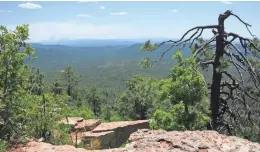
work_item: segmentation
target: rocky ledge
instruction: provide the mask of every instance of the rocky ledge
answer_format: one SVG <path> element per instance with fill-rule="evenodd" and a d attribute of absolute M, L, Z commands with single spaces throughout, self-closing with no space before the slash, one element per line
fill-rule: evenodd
<path fill-rule="evenodd" d="M 73 141 L 74 145 L 82 143 L 85 149 L 91 150 L 94 149 L 106 149 L 115 148 L 119 147 L 127 141 L 130 135 L 131 134 L 139 129 L 145 129 L 149 128 L 149 121 L 147 120 L 127 121 L 113 122 L 101 123 L 100 120 L 94 119 L 84 120 L 83 118 L 73 117 L 69 117 L 58 122 L 62 124 L 69 125 L 71 128 L 70 135 Z"/>
<path fill-rule="evenodd" d="M 161 130 L 154 131 L 150 130 L 139 130 L 132 134 L 129 139 L 129 144 L 125 148 L 126 150 L 143 151 L 152 151 L 183 152 L 260 152 L 260 144 L 251 142 L 245 139 L 240 138 L 233 136 L 228 136 L 220 134 L 214 131 L 187 131 L 183 132 L 175 131 L 168 132 Z"/>
<path fill-rule="evenodd" d="M 260 144 L 248 141 L 248 140 L 232 136 L 221 135 L 214 131 L 188 131 L 182 132 L 174 131 L 168 132 L 161 130 L 157 130 L 141 129 L 131 134 L 129 138 L 128 143 L 124 148 L 107 149 L 99 150 L 94 150 L 94 152 L 149 152 L 165 152 L 163 151 L 172 152 L 260 152 Z M 11 150 L 13 152 L 88 152 L 92 151 L 80 148 L 75 148 L 72 146 L 67 145 L 59 146 L 54 146 L 46 143 L 40 142 L 31 141 L 27 145 Z"/>

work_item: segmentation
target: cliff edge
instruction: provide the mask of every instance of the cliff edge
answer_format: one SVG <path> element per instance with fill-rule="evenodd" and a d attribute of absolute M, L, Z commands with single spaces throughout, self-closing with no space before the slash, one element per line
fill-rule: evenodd
<path fill-rule="evenodd" d="M 49 144 L 41 142 L 31 141 L 27 145 L 15 148 L 10 150 L 10 152 L 73 152 L 88 152 L 92 151 L 97 152 L 134 152 L 132 151 L 141 152 L 161 152 L 165 151 L 170 152 L 260 152 L 260 144 L 249 141 L 248 140 L 232 136 L 222 135 L 214 131 L 183 131 L 185 132 L 174 131 L 166 132 L 168 131 L 158 130 L 140 129 L 130 135 L 128 142 L 125 147 L 121 148 L 108 149 L 98 150 L 88 150 L 81 148 L 77 148 L 68 145 L 56 146 Z"/>

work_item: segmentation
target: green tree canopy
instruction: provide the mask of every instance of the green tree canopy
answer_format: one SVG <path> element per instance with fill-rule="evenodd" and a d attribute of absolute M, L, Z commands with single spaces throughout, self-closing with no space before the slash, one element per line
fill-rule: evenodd
<path fill-rule="evenodd" d="M 168 130 L 189 130 L 204 129 L 209 119 L 209 114 L 208 110 L 209 106 L 209 103 L 207 99 L 207 86 L 204 80 L 203 75 L 198 72 L 195 68 L 195 61 L 192 57 L 185 59 L 182 58 L 182 53 L 179 51 L 177 51 L 173 58 L 178 60 L 178 64 L 173 67 L 171 71 L 171 77 L 161 80 L 158 84 L 158 88 L 159 92 L 157 102 L 153 105 L 158 109 L 153 115 L 151 122 L 151 127 L 155 129 L 162 128 Z"/>

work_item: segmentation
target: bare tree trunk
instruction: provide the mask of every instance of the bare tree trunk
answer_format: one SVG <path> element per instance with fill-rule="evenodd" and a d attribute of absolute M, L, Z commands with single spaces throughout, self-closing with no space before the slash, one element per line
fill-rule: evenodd
<path fill-rule="evenodd" d="M 231 133 L 234 128 L 240 129 L 237 125 L 238 119 L 246 119 L 255 127 L 260 131 L 259 125 L 255 124 L 253 120 L 252 112 L 247 102 L 249 100 L 259 102 L 258 96 L 245 90 L 246 87 L 252 86 L 252 84 L 245 84 L 242 72 L 247 72 L 251 79 L 255 88 L 259 91 L 260 89 L 259 84 L 260 78 L 255 69 L 247 58 L 247 54 L 250 53 L 255 60 L 260 58 L 256 52 L 260 52 L 259 46 L 255 44 L 260 41 L 251 32 L 249 29 L 251 25 L 242 20 L 238 15 L 234 14 L 229 10 L 218 16 L 218 24 L 216 25 L 197 26 L 190 29 L 182 35 L 180 39 L 176 41 L 172 40 L 164 41 L 153 46 L 148 40 L 141 51 L 154 51 L 161 46 L 168 43 L 172 45 L 166 50 L 165 50 L 157 60 L 150 63 L 152 65 L 156 65 L 163 57 L 163 56 L 173 48 L 178 47 L 182 49 L 188 42 L 190 47 L 194 46 L 194 52 L 192 56 L 199 59 L 198 63 L 203 66 L 213 65 L 213 70 L 212 81 L 209 89 L 211 92 L 210 100 L 211 120 L 213 122 L 208 124 L 207 128 L 218 131 Z M 242 23 L 253 38 L 253 40 L 243 37 L 238 34 L 230 32 L 225 32 L 224 27 L 224 21 L 231 16 L 234 17 Z M 235 100 L 240 102 L 243 106 L 246 116 L 242 116 L 238 113 L 238 109 L 226 103 L 231 100 Z M 227 67 L 222 68 L 221 63 L 224 56 L 227 63 L 231 63 L 231 66 L 235 68 L 240 77 L 238 78 L 231 73 L 234 71 L 228 71 Z M 203 42 L 197 41 L 201 37 L 204 31 L 211 29 L 214 35 L 210 40 Z M 201 55 L 205 57 L 202 53 L 208 50 L 213 50 L 215 47 L 216 49 L 213 55 L 214 58 L 206 59 L 206 61 L 200 60 Z M 234 122 L 227 122 L 224 117 L 226 113 Z M 243 51 L 241 51 L 234 43 L 238 39 Z M 223 75 L 232 81 L 223 81 L 222 76 Z M 228 91 L 222 90 L 224 87 L 228 89 Z M 187 37 L 190 33 L 192 36 Z"/>
<path fill-rule="evenodd" d="M 213 69 L 213 75 L 211 89 L 211 108 L 212 124 L 212 128 L 213 130 L 217 130 L 218 124 L 218 118 L 220 103 L 220 92 L 221 88 L 220 88 L 222 76 L 222 73 L 219 71 L 220 63 L 221 65 L 220 60 L 223 56 L 224 52 L 224 46 L 225 48 L 224 41 L 224 18 L 220 14 L 218 21 L 218 34 L 219 34 L 216 38 L 216 55 L 214 60 Z"/>

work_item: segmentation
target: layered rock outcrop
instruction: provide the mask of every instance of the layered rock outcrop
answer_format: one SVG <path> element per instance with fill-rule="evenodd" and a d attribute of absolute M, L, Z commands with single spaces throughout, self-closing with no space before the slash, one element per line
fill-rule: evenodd
<path fill-rule="evenodd" d="M 70 136 L 71 136 L 74 144 L 78 144 L 83 143 L 85 149 L 104 149 L 120 147 L 124 142 L 126 142 L 130 135 L 132 133 L 138 130 L 138 129 L 142 129 L 149 128 L 149 120 L 128 121 L 101 123 L 100 120 L 93 119 L 85 120 L 81 119 L 83 118 L 73 117 L 69 117 L 71 118 L 63 119 L 58 123 L 70 125 L 71 129 Z"/>
<path fill-rule="evenodd" d="M 128 151 L 132 150 L 137 151 L 155 151 L 162 152 L 160 151 L 175 152 L 260 152 L 260 144 L 251 142 L 251 141 L 233 136 L 228 136 L 220 134 L 215 131 L 187 131 L 183 132 L 175 131 L 168 132 L 161 130 L 154 131 L 150 130 L 139 130 L 132 134 L 129 139 L 129 144 L 124 148 Z"/>
<path fill-rule="evenodd" d="M 92 150 L 95 152 L 260 152 L 260 144 L 248 141 L 248 140 L 232 136 L 221 135 L 214 131 L 188 131 L 182 132 L 174 131 L 168 132 L 161 130 L 155 130 L 144 129 L 133 132 L 129 138 L 129 142 L 124 148 L 120 148 L 99 150 Z M 87 152 L 93 151 L 84 149 L 66 145 L 62 146 L 54 146 L 46 143 L 40 142 L 31 141 L 26 145 L 12 150 L 9 152 Z"/>
<path fill-rule="evenodd" d="M 86 149 L 90 149 L 88 148 L 92 141 L 96 141 L 95 140 L 100 142 L 100 147 L 95 147 L 99 149 L 104 149 L 120 147 L 121 145 L 127 141 L 130 135 L 131 134 L 139 129 L 142 129 L 149 128 L 149 121 L 147 120 L 140 120 L 136 121 L 126 121 L 116 122 L 102 123 L 102 124 L 98 126 L 90 132 L 86 132 L 83 141 Z"/>

